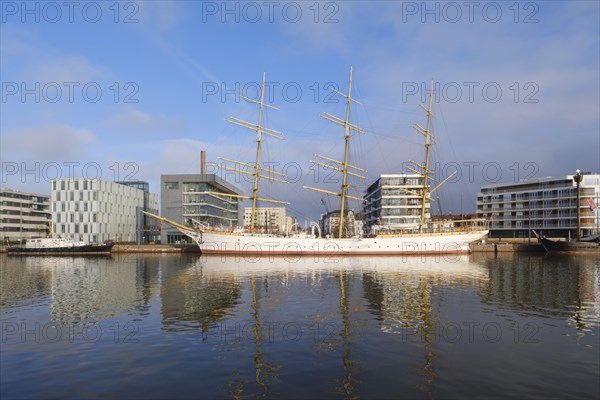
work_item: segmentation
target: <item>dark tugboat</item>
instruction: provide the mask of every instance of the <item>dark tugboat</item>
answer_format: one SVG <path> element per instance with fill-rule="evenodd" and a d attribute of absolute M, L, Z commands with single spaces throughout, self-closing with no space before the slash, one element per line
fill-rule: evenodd
<path fill-rule="evenodd" d="M 28 239 L 24 246 L 9 247 L 7 250 L 8 254 L 17 255 L 41 254 L 60 255 L 72 255 L 105 254 L 110 253 L 114 245 L 113 241 L 102 244 L 89 244 L 85 242 L 65 239 L 45 238 L 38 238 L 36 239 Z"/>

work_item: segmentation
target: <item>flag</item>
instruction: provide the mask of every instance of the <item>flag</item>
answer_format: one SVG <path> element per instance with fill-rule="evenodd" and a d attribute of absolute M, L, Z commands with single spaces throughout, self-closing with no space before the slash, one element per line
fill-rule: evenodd
<path fill-rule="evenodd" d="M 588 199 L 588 204 L 590 208 L 591 211 L 593 212 L 598 208 L 593 199 L 591 198 Z"/>

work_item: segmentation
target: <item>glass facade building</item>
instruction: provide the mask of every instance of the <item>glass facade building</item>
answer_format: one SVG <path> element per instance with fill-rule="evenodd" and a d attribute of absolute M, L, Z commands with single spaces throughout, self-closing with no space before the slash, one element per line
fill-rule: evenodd
<path fill-rule="evenodd" d="M 161 175 L 161 216 L 173 221 L 190 226 L 196 221 L 206 225 L 222 228 L 235 228 L 243 224 L 243 203 L 241 199 L 216 195 L 215 192 L 242 195 L 242 191 L 213 174 L 184 174 L 182 175 Z M 161 242 L 166 244 L 175 243 L 190 243 L 189 238 L 173 228 L 164 224 L 161 230 Z"/>

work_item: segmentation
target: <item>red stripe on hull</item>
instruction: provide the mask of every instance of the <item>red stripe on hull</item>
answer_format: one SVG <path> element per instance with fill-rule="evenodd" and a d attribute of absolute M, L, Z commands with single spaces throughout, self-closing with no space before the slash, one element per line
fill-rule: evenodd
<path fill-rule="evenodd" d="M 336 256 L 385 256 L 408 255 L 433 255 L 456 254 L 470 254 L 472 250 L 431 251 L 421 252 L 387 252 L 383 253 L 379 252 L 345 252 L 341 251 L 335 252 L 319 251 L 301 252 L 277 252 L 245 250 L 228 250 L 224 251 L 218 250 L 200 250 L 204 254 L 225 254 L 238 255 L 240 254 L 250 256 L 254 255 L 267 257 L 272 256 L 312 256 L 317 255 Z"/>

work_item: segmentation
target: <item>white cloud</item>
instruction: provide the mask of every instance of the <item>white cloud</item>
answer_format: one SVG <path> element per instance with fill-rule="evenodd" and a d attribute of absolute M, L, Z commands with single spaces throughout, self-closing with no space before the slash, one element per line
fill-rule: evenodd
<path fill-rule="evenodd" d="M 93 65 L 85 56 L 70 54 L 72 55 L 62 55 L 54 57 L 49 57 L 29 66 L 22 71 L 22 78 L 30 81 L 51 82 L 75 82 L 84 83 L 101 80 L 114 79 L 112 72 L 105 68 Z"/>
<path fill-rule="evenodd" d="M 42 161 L 71 160 L 82 156 L 90 146 L 96 143 L 97 139 L 96 135 L 90 130 L 83 128 L 77 128 L 64 124 L 51 124 L 47 125 L 28 128 L 16 129 L 2 134 L 2 146 L 3 160 L 16 162 L 25 161 Z"/>
<path fill-rule="evenodd" d="M 161 115 L 155 115 L 144 112 L 134 107 L 128 107 L 120 113 L 109 120 L 110 126 L 132 132 L 151 133 L 168 133 L 179 132 L 185 129 L 186 125 L 184 121 L 175 117 L 169 117 Z"/>

